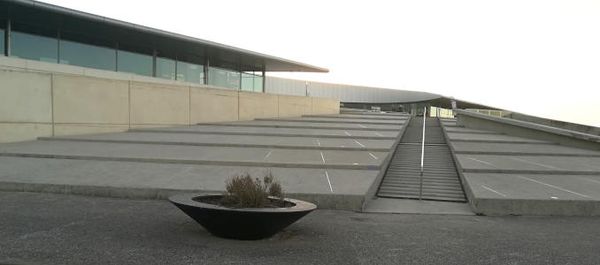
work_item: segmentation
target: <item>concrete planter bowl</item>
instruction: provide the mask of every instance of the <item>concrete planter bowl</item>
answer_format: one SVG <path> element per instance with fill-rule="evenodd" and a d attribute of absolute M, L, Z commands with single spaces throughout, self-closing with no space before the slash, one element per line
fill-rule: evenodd
<path fill-rule="evenodd" d="M 213 204 L 203 202 L 201 200 L 220 199 L 223 195 L 211 195 L 181 194 L 168 198 L 172 203 L 214 235 L 219 237 L 235 239 L 250 240 L 256 240 L 270 237 L 301 218 L 312 211 L 316 209 L 316 205 L 305 201 L 286 198 L 285 201 L 289 207 L 277 208 L 229 208 Z"/>

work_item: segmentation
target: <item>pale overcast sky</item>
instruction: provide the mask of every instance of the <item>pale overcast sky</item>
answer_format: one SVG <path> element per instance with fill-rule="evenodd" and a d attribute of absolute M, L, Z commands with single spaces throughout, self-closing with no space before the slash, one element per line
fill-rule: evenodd
<path fill-rule="evenodd" d="M 49 3 L 234 46 L 328 68 L 331 73 L 323 74 L 286 73 L 276 75 L 298 79 L 432 92 L 474 102 L 549 118 L 600 126 L 600 0 L 514 0 L 492 1 L 477 0 L 363 1 L 335 1 L 313 0 L 291 1 L 246 1 L 224 0 L 198 1 L 186 0 L 153 1 L 145 0 L 44 0 Z"/>

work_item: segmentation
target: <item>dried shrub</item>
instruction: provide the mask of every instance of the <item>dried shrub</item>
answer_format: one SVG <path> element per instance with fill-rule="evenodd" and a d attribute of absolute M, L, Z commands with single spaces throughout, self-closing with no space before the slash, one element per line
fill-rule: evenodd
<path fill-rule="evenodd" d="M 253 178 L 247 173 L 233 177 L 226 181 L 226 191 L 221 201 L 224 206 L 234 208 L 254 208 L 277 207 L 284 207 L 284 195 L 282 187 L 274 178 L 269 171 L 263 178 L 263 180 L 257 178 Z M 279 199 L 275 201 L 269 199 L 269 196 L 277 197 Z"/>

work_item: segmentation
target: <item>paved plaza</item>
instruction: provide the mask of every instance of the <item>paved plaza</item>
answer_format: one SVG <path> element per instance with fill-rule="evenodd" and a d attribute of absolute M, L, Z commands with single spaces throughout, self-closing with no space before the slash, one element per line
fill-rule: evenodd
<path fill-rule="evenodd" d="M 369 214 L 335 210 L 317 210 L 270 239 L 250 242 L 222 239 L 210 235 L 200 226 L 168 202 L 157 200 L 135 200 L 35 193 L 0 192 L 0 201 L 4 202 L 0 210 L 0 264 L 255 264 L 441 264 L 445 265 L 484 264 L 561 264 L 596 264 L 600 257 L 600 220 L 596 217 L 500 217 L 449 215 Z"/>

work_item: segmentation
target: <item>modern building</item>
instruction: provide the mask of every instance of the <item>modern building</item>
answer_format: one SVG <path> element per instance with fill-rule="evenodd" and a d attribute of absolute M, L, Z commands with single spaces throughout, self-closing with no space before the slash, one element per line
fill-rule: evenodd
<path fill-rule="evenodd" d="M 0 2 L 0 90 L 0 142 L 26 140 L 41 136 L 116 131 L 121 131 L 140 126 L 188 125 L 203 122 L 229 121 L 315 114 L 335 113 L 339 111 L 339 102 L 327 99 L 270 95 L 264 94 L 265 72 L 282 71 L 327 72 L 327 69 L 191 37 L 155 29 L 31 0 L 10 0 Z"/>
<path fill-rule="evenodd" d="M 326 69 L 216 43 L 81 12 L 48 4 L 26 0 L 13 0 L 0 2 L 0 48 L 6 56 L 53 63 L 79 66 L 110 71 L 131 73 L 139 75 L 215 86 L 246 91 L 262 92 L 264 87 L 264 72 L 269 71 L 294 71 L 327 72 Z"/>
<path fill-rule="evenodd" d="M 437 213 L 453 208 L 463 214 L 510 215 L 600 215 L 600 128 L 554 121 L 506 111 L 430 93 L 324 83 L 267 77 L 265 72 L 282 71 L 326 72 L 326 69 L 271 56 L 29 0 L 0 1 L 1 39 L 0 78 L 0 191 L 48 192 L 131 198 L 160 199 L 179 192 L 213 192 L 222 190 L 226 179 L 234 175 L 248 173 L 254 176 L 272 171 L 286 187 L 286 194 L 315 202 L 322 208 L 380 212 L 398 212 L 398 206 L 411 208 L 417 199 L 443 203 L 433 205 Z M 445 119 L 438 110 L 453 111 Z M 402 111 L 386 114 L 372 109 Z M 340 105 L 353 108 L 340 111 Z M 417 116 L 429 108 L 428 115 Z"/>

